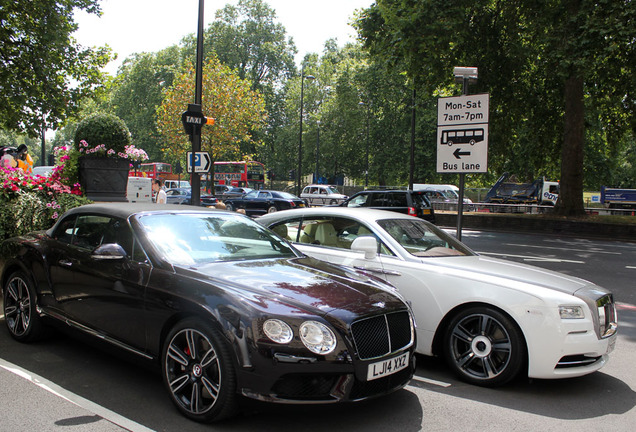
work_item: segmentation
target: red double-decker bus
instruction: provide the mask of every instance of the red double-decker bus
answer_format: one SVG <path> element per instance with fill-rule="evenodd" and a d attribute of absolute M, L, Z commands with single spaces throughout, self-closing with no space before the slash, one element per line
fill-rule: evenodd
<path fill-rule="evenodd" d="M 239 161 L 235 162 L 225 161 L 214 162 L 214 182 L 215 184 L 239 187 L 248 187 L 254 189 L 262 189 L 265 182 L 265 168 L 262 163 L 255 161 Z"/>
<path fill-rule="evenodd" d="M 172 168 L 171 164 L 158 162 L 154 162 L 152 163 L 142 163 L 137 170 L 133 169 L 129 170 L 129 176 L 144 177 L 153 178 L 160 178 L 164 179 L 171 178 L 172 172 Z"/>

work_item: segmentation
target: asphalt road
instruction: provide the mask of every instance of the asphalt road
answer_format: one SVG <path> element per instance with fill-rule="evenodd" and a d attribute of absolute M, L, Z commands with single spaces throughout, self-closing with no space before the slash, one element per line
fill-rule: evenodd
<path fill-rule="evenodd" d="M 284 406 L 244 400 L 240 417 L 215 425 L 199 425 L 180 416 L 173 407 L 163 387 L 160 376 L 152 365 L 135 361 L 102 345 L 88 344 L 64 333 L 54 332 L 47 341 L 29 345 L 14 343 L 4 329 L 0 329 L 0 430 L 139 431 L 312 431 L 346 430 L 351 431 L 528 431 L 599 430 L 632 431 L 636 422 L 636 371 L 632 360 L 636 357 L 636 294 L 634 290 L 636 275 L 636 245 L 565 238 L 463 231 L 463 241 L 476 251 L 529 263 L 589 279 L 612 290 L 619 305 L 619 339 L 608 365 L 599 372 L 580 378 L 564 380 L 519 380 L 503 388 L 487 389 L 468 385 L 456 380 L 443 363 L 437 360 L 419 356 L 416 376 L 406 388 L 389 396 L 364 403 L 320 406 Z M 62 399 L 51 391 L 67 397 Z"/>

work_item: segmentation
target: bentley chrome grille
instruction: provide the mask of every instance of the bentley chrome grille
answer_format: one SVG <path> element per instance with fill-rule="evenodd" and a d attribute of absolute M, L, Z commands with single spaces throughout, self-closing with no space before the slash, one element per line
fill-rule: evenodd
<path fill-rule="evenodd" d="M 351 326 L 352 334 L 354 342 L 359 358 L 363 360 L 371 359 L 381 357 L 400 350 L 412 344 L 414 339 L 414 328 L 410 313 L 407 311 L 401 311 L 370 317 L 354 322 Z"/>

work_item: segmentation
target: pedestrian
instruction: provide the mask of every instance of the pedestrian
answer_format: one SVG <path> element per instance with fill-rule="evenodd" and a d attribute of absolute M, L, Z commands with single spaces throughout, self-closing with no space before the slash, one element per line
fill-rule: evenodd
<path fill-rule="evenodd" d="M 28 149 L 25 144 L 21 144 L 17 149 L 17 155 L 16 159 L 18 167 L 23 170 L 26 174 L 32 174 L 33 161 L 31 157 L 28 153 Z"/>
<path fill-rule="evenodd" d="M 159 204 L 166 204 L 167 201 L 166 194 L 162 187 L 162 183 L 161 179 L 157 178 L 156 178 L 154 179 L 153 180 L 153 184 L 152 188 L 156 195 L 155 196 L 155 202 Z"/>

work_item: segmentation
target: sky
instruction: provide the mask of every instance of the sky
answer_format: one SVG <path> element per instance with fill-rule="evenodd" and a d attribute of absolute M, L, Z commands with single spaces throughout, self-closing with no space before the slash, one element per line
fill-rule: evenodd
<path fill-rule="evenodd" d="M 89 47 L 109 45 L 118 56 L 117 60 L 109 64 L 104 70 L 114 76 L 120 64 L 133 53 L 154 52 L 179 43 L 185 35 L 197 32 L 199 0 L 100 0 L 103 15 L 100 17 L 80 11 L 75 17 L 80 29 L 74 34 L 79 44 Z M 297 48 L 296 62 L 298 65 L 306 53 L 322 53 L 325 41 L 335 37 L 340 47 L 347 42 L 355 40 L 355 30 L 348 24 L 356 9 L 368 8 L 375 0 L 321 0 L 313 2 L 305 0 L 264 0 L 276 13 L 277 21 L 285 27 L 288 37 L 292 37 Z M 204 6 L 204 29 L 214 20 L 215 12 L 228 4 L 238 4 L 238 0 L 206 0 Z"/>

